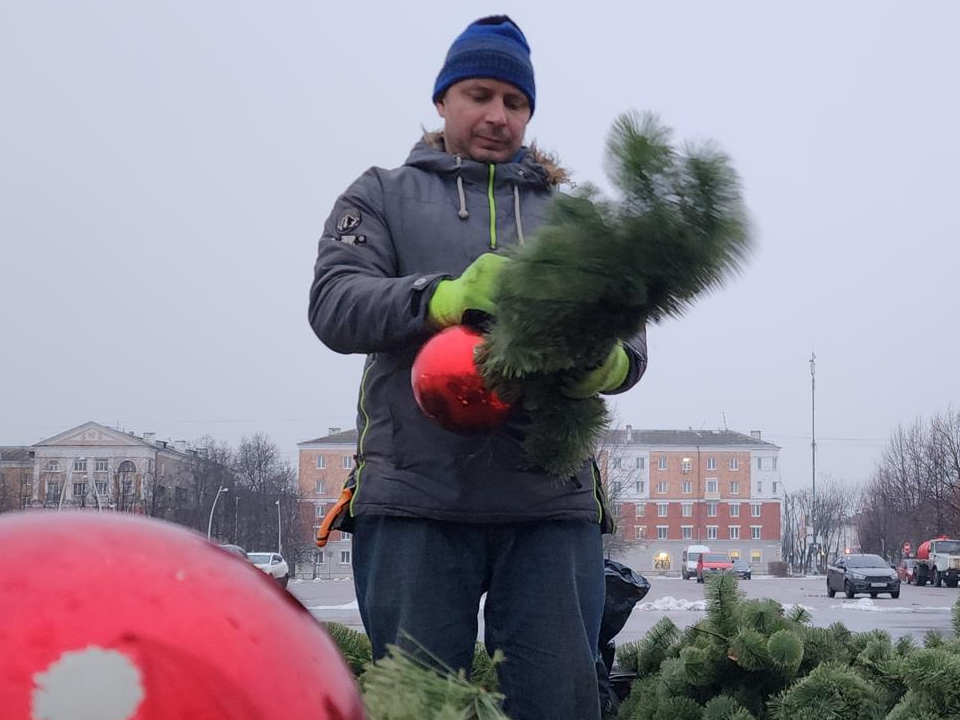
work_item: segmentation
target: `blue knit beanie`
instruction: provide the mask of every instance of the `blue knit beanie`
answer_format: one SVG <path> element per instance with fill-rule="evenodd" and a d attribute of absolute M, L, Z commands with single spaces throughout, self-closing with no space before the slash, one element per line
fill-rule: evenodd
<path fill-rule="evenodd" d="M 453 41 L 436 81 L 432 98 L 435 103 L 450 86 L 462 80 L 473 78 L 491 78 L 512 84 L 527 96 L 532 114 L 535 106 L 535 86 L 533 69 L 530 59 L 530 49 L 520 28 L 506 15 L 484 17 L 472 23 Z"/>

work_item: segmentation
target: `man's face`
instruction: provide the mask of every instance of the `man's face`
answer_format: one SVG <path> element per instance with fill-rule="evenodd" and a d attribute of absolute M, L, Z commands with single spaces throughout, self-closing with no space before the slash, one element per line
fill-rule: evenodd
<path fill-rule="evenodd" d="M 494 79 L 477 78 L 460 81 L 450 87 L 436 105 L 439 115 L 445 120 L 444 137 L 447 152 L 460 155 L 476 161 L 493 163 L 510 161 L 522 145 L 525 128 L 532 114 L 527 97 L 513 85 Z"/>

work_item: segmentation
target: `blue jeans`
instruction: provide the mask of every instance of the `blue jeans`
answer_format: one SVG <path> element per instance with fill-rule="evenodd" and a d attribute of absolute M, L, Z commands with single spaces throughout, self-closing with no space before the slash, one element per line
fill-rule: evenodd
<path fill-rule="evenodd" d="M 363 516 L 356 518 L 353 537 L 353 571 L 361 616 L 376 658 L 383 656 L 389 643 L 417 652 L 420 645 L 451 669 L 470 671 L 478 629 L 477 617 L 481 595 L 487 593 L 484 611 L 485 645 L 491 654 L 499 648 L 507 659 L 499 667 L 500 691 L 506 695 L 504 710 L 512 720 L 599 720 L 600 714 L 595 661 L 605 593 L 600 527 L 581 521 L 550 521 L 488 525 L 472 525 L 408 518 Z"/>

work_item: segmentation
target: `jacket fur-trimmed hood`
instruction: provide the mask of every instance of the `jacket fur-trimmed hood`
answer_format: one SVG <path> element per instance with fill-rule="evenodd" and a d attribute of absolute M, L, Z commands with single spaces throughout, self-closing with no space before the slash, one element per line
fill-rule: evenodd
<path fill-rule="evenodd" d="M 532 160 L 544 170 L 547 182 L 554 187 L 564 184 L 572 184 L 569 172 L 559 164 L 559 160 L 551 154 L 537 147 L 536 142 L 532 142 L 529 147 L 524 148 Z M 436 131 L 425 131 L 422 138 L 423 142 L 432 149 L 445 152 L 445 147 L 442 130 Z"/>

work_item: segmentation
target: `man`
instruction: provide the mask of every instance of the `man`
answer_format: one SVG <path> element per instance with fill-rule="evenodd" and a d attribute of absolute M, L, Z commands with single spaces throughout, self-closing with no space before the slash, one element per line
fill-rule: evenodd
<path fill-rule="evenodd" d="M 506 712 L 515 720 L 587 720 L 600 717 L 594 661 L 604 598 L 601 529 L 607 521 L 597 474 L 590 464 L 572 478 L 551 477 L 526 467 L 515 426 L 481 437 L 456 436 L 433 423 L 416 406 L 410 384 L 410 367 L 419 348 L 436 330 L 460 323 L 468 309 L 497 313 L 492 299 L 498 272 L 507 259 L 496 251 L 533 234 L 565 173 L 544 156 L 523 146 L 524 130 L 535 108 L 535 85 L 528 44 L 519 27 L 504 15 L 474 21 L 453 43 L 435 83 L 433 97 L 444 131 L 425 135 L 399 169 L 370 168 L 338 199 L 320 240 L 308 315 L 317 337 L 336 352 L 367 354 L 359 396 L 357 465 L 347 485 L 354 492 L 344 519 L 353 536 L 353 569 L 361 616 L 377 657 L 392 643 L 431 655 L 453 670 L 471 668 L 480 598 L 485 593 L 485 641 L 489 651 L 502 650 L 506 659 L 499 669 Z M 602 366 L 570 379 L 566 391 L 575 398 L 624 391 L 637 382 L 647 366 L 644 334 L 633 341 L 615 346 Z"/>

